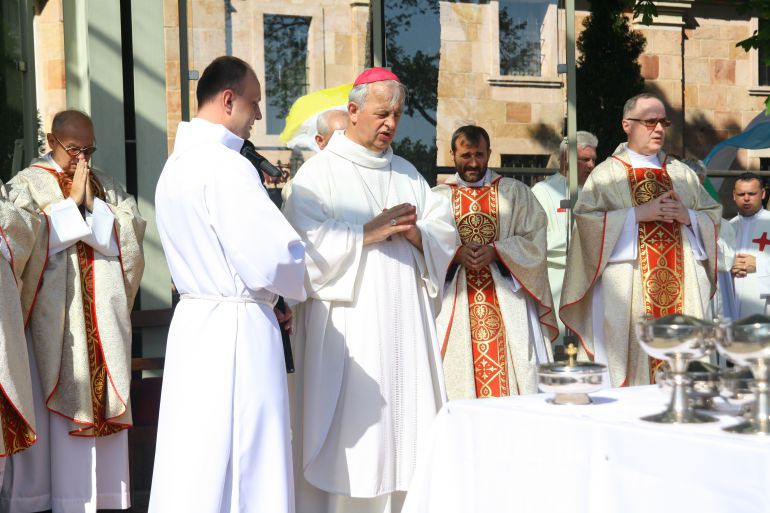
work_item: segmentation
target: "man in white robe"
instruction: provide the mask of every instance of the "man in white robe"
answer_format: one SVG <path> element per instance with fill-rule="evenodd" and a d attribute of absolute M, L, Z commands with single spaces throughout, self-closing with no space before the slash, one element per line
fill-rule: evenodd
<path fill-rule="evenodd" d="M 745 173 L 738 177 L 734 186 L 733 197 L 738 209 L 738 214 L 730 222 L 736 231 L 735 260 L 731 270 L 737 299 L 737 319 L 756 314 L 768 314 L 768 300 L 770 293 L 770 212 L 762 207 L 762 202 L 765 196 L 760 177 L 753 173 Z"/>
<path fill-rule="evenodd" d="M 451 153 L 457 173 L 433 190 L 450 200 L 461 242 L 455 254 L 437 327 L 442 346 L 443 366 L 449 400 L 537 393 L 537 365 L 551 361 L 550 339 L 558 334 L 546 267 L 546 216 L 530 189 L 518 180 L 500 176 L 487 168 L 491 152 L 488 133 L 481 127 L 469 125 L 456 129 L 451 140 Z"/>
<path fill-rule="evenodd" d="M 717 263 L 716 246 L 721 208 L 704 189 L 693 171 L 678 161 L 667 162 L 666 156 L 661 150 L 669 122 L 663 103 L 651 94 L 642 94 L 628 100 L 624 107 L 622 125 L 629 141 L 620 145 L 612 156 L 595 168 L 586 182 L 575 207 L 575 219 L 561 299 L 560 316 L 566 327 L 571 329 L 580 339 L 582 356 L 608 365 L 610 386 L 649 384 L 659 363 L 651 360 L 638 344 L 634 325 L 644 315 L 656 318 L 677 313 L 703 318 L 715 289 Z"/>
<path fill-rule="evenodd" d="M 568 185 L 567 181 L 568 161 L 568 143 L 565 138 L 560 145 L 559 159 L 560 167 L 559 172 L 534 185 L 531 190 L 547 215 L 547 262 L 548 276 L 554 304 L 558 306 L 560 301 L 567 252 L 568 210 L 562 206 L 562 200 L 567 199 Z M 596 164 L 596 149 L 599 140 L 592 133 L 585 131 L 578 131 L 576 135 L 578 178 L 578 186 L 580 190 Z M 564 335 L 564 327 L 562 322 L 558 319 L 559 336 L 554 343 L 561 343 Z"/>
<path fill-rule="evenodd" d="M 145 223 L 138 212 L 135 200 L 111 177 L 89 167 L 89 158 L 95 150 L 93 125 L 87 114 L 71 110 L 56 114 L 47 141 L 52 151 L 16 175 L 8 184 L 11 200 L 28 193 L 36 203 L 41 220 L 34 247 L 22 276 L 22 308 L 26 322 L 38 442 L 29 449 L 12 456 L 7 464 L 0 505 L 1 511 L 24 512 L 52 509 L 56 513 L 90 513 L 100 509 L 124 509 L 130 507 L 127 428 L 131 427 L 130 390 L 131 329 L 130 313 L 144 267 L 142 245 Z"/>
<path fill-rule="evenodd" d="M 438 342 L 434 322 L 440 305 L 445 276 L 455 248 L 456 234 L 448 201 L 433 192 L 414 167 L 391 150 L 406 92 L 395 75 L 381 68 L 372 68 L 359 76 L 351 92 L 349 105 L 350 123 L 346 131 L 336 133 L 325 150 L 308 160 L 298 172 L 284 213 L 307 244 L 307 285 L 309 300 L 299 308 L 296 343 L 299 395 L 294 414 L 294 440 L 298 457 L 297 486 L 297 509 L 299 513 L 323 513 L 329 511 L 399 511 L 421 447 L 426 443 L 432 421 L 445 399 Z"/>
<path fill-rule="evenodd" d="M 316 132 L 314 139 L 319 151 L 322 151 L 328 144 L 333 134 L 339 130 L 345 130 L 348 125 L 348 114 L 346 110 L 330 109 L 318 114 L 316 122 Z M 281 191 L 282 200 L 284 204 L 291 193 L 292 179 L 289 179 L 284 185 Z"/>
<path fill-rule="evenodd" d="M 27 345 L 24 333 L 24 322 L 20 299 L 20 291 L 22 283 L 22 273 L 33 247 L 40 220 L 33 202 L 27 192 L 17 195 L 14 203 L 9 200 L 5 186 L 0 181 L 0 305 L 0 353 L 3 357 L 0 367 L 0 485 L 2 485 L 5 464 L 8 457 L 29 447 L 36 441 L 34 408 Z"/>
<path fill-rule="evenodd" d="M 149 509 L 152 513 L 185 512 L 216 513 L 292 513 L 294 509 L 287 383 L 279 322 L 290 325 L 290 314 L 274 310 L 279 295 L 298 300 L 304 299 L 304 248 L 301 240 L 268 197 L 256 169 L 239 152 L 254 122 L 260 119 L 260 86 L 252 67 L 236 57 L 218 57 L 204 70 L 196 90 L 199 108 L 196 118 L 179 124 L 173 152 L 163 169 L 156 191 L 156 216 L 162 243 L 174 283 L 181 296 L 171 324 L 167 344 L 155 462 Z"/>

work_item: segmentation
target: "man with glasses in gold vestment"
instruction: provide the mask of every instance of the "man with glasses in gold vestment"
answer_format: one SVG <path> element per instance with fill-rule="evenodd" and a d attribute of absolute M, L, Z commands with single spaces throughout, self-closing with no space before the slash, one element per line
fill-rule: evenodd
<path fill-rule="evenodd" d="M 142 249 L 145 221 L 140 217 L 135 200 L 112 177 L 90 168 L 90 158 L 95 151 L 93 122 L 85 113 L 69 109 L 55 114 L 47 141 L 52 151 L 18 173 L 8 184 L 10 200 L 29 193 L 41 218 L 33 247 L 22 276 L 21 304 L 26 326 L 37 441 L 32 447 L 8 458 L 0 502 L 0 512 L 24 512 L 50 510 L 54 513 L 82 512 L 90 513 L 100 509 L 125 509 L 130 507 L 127 428 L 131 426 L 130 389 L 131 324 L 130 313 L 144 267 Z"/>
<path fill-rule="evenodd" d="M 562 292 L 560 318 L 577 335 L 582 356 L 607 365 L 611 387 L 653 383 L 659 362 L 650 359 L 639 345 L 633 326 L 642 315 L 657 318 L 673 314 L 685 314 L 703 318 L 715 289 L 716 271 L 716 242 L 722 209 L 700 184 L 697 175 L 680 161 L 669 160 L 663 151 L 666 129 L 671 123 L 661 100 L 651 94 L 641 94 L 630 99 L 624 104 L 622 126 L 629 139 L 617 148 L 612 156 L 597 166 L 589 176 L 575 206 L 575 219 Z"/>

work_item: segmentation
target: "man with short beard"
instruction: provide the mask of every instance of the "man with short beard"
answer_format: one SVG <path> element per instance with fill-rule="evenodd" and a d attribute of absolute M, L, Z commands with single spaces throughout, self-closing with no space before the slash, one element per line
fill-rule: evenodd
<path fill-rule="evenodd" d="M 439 349 L 434 320 L 440 305 L 446 271 L 454 252 L 456 234 L 448 201 L 435 194 L 413 166 L 391 150 L 407 92 L 396 76 L 383 68 L 372 68 L 359 75 L 349 96 L 349 124 L 344 134 L 337 133 L 323 151 L 307 161 L 295 176 L 291 195 L 283 209 L 287 218 L 307 244 L 307 277 L 308 301 L 298 308 L 296 345 L 299 397 L 293 431 L 297 452 L 297 509 L 298 513 L 323 513 L 327 511 L 399 511 L 413 474 L 417 455 L 429 440 L 431 424 L 445 397 Z"/>
<path fill-rule="evenodd" d="M 457 173 L 433 190 L 450 200 L 461 241 L 449 272 L 449 281 L 437 326 L 442 346 L 443 365 L 449 399 L 482 398 L 537 393 L 537 365 L 551 360 L 550 341 L 557 333 L 546 264 L 546 215 L 529 188 L 513 178 L 502 177 L 487 167 L 491 152 L 488 133 L 481 127 L 469 125 L 457 129 L 451 138 L 451 152 Z"/>
<path fill-rule="evenodd" d="M 730 222 L 736 232 L 735 261 L 731 270 L 737 300 L 738 318 L 756 314 L 767 314 L 770 294 L 770 243 L 768 236 L 770 232 L 770 212 L 762 207 L 765 194 L 760 177 L 753 173 L 744 173 L 737 178 L 734 186 L 733 197 L 739 213 Z"/>
<path fill-rule="evenodd" d="M 659 364 L 648 357 L 637 341 L 634 325 L 644 315 L 654 318 L 683 313 L 702 319 L 714 292 L 717 266 L 716 244 L 721 208 L 707 193 L 692 170 L 678 161 L 669 161 L 662 150 L 666 128 L 670 125 L 663 102 L 648 93 L 629 98 L 624 107 L 622 125 L 629 141 L 620 145 L 612 156 L 595 168 L 588 178 L 575 206 L 575 219 L 562 292 L 560 318 L 580 339 L 582 356 L 608 365 L 610 386 L 637 385 L 650 383 Z"/>
<path fill-rule="evenodd" d="M 98 509 L 124 509 L 130 507 L 127 428 L 131 427 L 130 390 L 131 328 L 130 313 L 144 268 L 142 245 L 145 223 L 139 214 L 135 200 L 113 178 L 90 167 L 90 158 L 96 149 L 92 120 L 82 112 L 70 110 L 55 114 L 47 141 L 52 151 L 31 164 L 8 183 L 11 198 L 28 192 L 36 203 L 42 221 L 22 278 L 22 307 L 26 320 L 38 441 L 29 449 L 11 457 L 7 465 L 0 507 L 4 511 L 94 512 Z"/>

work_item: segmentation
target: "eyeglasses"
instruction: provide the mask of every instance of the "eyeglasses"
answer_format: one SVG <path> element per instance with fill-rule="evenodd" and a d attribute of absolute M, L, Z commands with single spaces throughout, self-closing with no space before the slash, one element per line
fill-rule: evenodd
<path fill-rule="evenodd" d="M 83 153 L 85 157 L 89 157 L 98 149 L 94 146 L 80 147 L 73 146 L 69 146 L 65 147 L 61 141 L 54 135 L 53 137 L 57 142 L 65 151 L 70 157 L 76 157 Z"/>
<path fill-rule="evenodd" d="M 632 121 L 636 121 L 640 123 L 644 126 L 649 129 L 654 129 L 659 122 L 663 128 L 669 127 L 672 123 L 669 119 L 665 118 L 654 118 L 646 119 L 630 118 L 626 118 L 627 120 Z"/>

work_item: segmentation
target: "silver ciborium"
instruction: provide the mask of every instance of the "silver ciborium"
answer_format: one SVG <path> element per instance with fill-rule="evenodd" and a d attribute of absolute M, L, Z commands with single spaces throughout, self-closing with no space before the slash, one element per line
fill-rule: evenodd
<path fill-rule="evenodd" d="M 755 396 L 752 419 L 723 429 L 730 432 L 741 433 L 752 433 L 764 435 L 770 434 L 770 317 L 758 314 L 747 317 L 730 324 L 725 324 L 719 328 L 722 335 L 717 338 L 717 349 L 728 358 L 740 366 L 746 366 L 752 371 L 754 378 L 754 383 L 750 386 Z"/>
<path fill-rule="evenodd" d="M 566 349 L 569 361 L 542 364 L 538 367 L 539 387 L 541 391 L 555 393 L 554 397 L 548 400 L 553 404 L 562 405 L 566 404 L 583 405 L 592 403 L 589 393 L 600 390 L 603 385 L 603 377 L 606 367 L 601 364 L 590 362 L 577 362 L 576 358 L 578 351 L 575 345 L 569 344 Z"/>
<path fill-rule="evenodd" d="M 687 372 L 688 363 L 705 355 L 712 346 L 717 327 L 711 323 L 686 315 L 675 314 L 656 319 L 643 318 L 636 325 L 636 332 L 640 345 L 652 358 L 668 361 L 670 368 L 668 377 L 671 387 L 671 402 L 666 410 L 658 414 L 642 417 L 645 421 L 659 423 L 698 423 L 715 422 L 716 418 L 695 411 L 689 399 L 692 389 L 692 379 Z"/>

